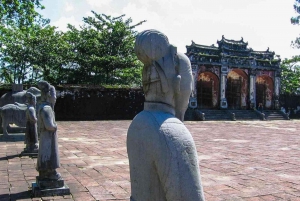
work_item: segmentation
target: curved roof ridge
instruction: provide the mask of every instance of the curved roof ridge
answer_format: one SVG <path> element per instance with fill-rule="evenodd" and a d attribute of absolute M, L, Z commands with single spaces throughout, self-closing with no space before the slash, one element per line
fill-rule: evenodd
<path fill-rule="evenodd" d="M 218 44 L 222 42 L 227 43 L 241 45 L 248 45 L 248 42 L 244 42 L 243 36 L 242 38 L 241 36 L 241 40 L 238 40 L 228 39 L 224 37 L 226 36 L 222 35 L 222 39 L 219 41 L 218 39 L 217 42 Z"/>

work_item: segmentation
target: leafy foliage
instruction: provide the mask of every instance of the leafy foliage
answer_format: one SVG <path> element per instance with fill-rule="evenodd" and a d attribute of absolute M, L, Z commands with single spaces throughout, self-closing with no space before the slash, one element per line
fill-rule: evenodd
<path fill-rule="evenodd" d="M 294 24 L 299 24 L 300 20 L 299 22 L 300 18 L 300 0 L 295 0 L 294 5 L 294 9 L 297 14 L 297 16 L 291 18 L 291 23 Z"/>
<path fill-rule="evenodd" d="M 286 59 L 282 62 L 281 67 L 282 72 L 281 73 L 281 93 L 284 94 L 297 94 L 299 93 L 300 83 L 300 56 L 296 56 L 291 59 Z"/>
<path fill-rule="evenodd" d="M 19 27 L 25 27 L 30 25 L 34 23 L 34 21 L 38 21 L 40 20 L 46 22 L 50 21 L 42 19 L 41 15 L 35 10 L 37 8 L 44 9 L 44 5 L 43 7 L 40 2 L 43 0 L 0 0 L 0 22 L 1 26 L 14 24 L 18 26 Z"/>
<path fill-rule="evenodd" d="M 134 44 L 136 33 L 133 29 L 144 22 L 144 21 L 132 26 L 132 19 L 123 19 L 124 15 L 117 17 L 113 17 L 93 12 L 94 16 L 83 18 L 84 25 L 78 28 L 69 24 L 67 33 L 57 31 L 54 26 L 46 25 L 40 21 L 34 21 L 24 16 L 18 16 L 20 11 L 18 6 L 15 12 L 6 15 L 2 14 L 2 17 L 7 24 L 0 27 L 0 78 L 3 83 L 34 83 L 42 79 L 44 79 L 54 84 L 84 84 L 107 85 L 141 85 L 141 76 L 142 64 L 138 60 L 134 52 Z M 39 15 L 31 10 L 33 17 Z M 38 1 L 29 1 L 37 3 L 33 5 L 40 5 Z M 23 26 L 26 21 L 27 26 Z"/>
<path fill-rule="evenodd" d="M 300 0 L 295 0 L 294 4 L 294 8 L 296 15 L 293 17 L 291 17 L 291 24 L 295 25 L 299 25 L 300 23 Z M 300 48 L 300 37 L 298 37 L 293 41 L 291 42 L 291 46 L 295 48 Z"/>
<path fill-rule="evenodd" d="M 126 84 L 133 83 L 137 81 L 140 82 L 142 65 L 138 60 L 134 52 L 134 42 L 136 33 L 133 29 L 144 22 L 144 21 L 132 26 L 131 25 L 132 21 L 131 18 L 123 20 L 124 15 L 117 17 L 113 17 L 102 14 L 98 14 L 92 11 L 95 17 L 88 17 L 82 18 L 85 24 L 79 29 L 71 25 L 68 26 L 69 30 L 66 34 L 66 39 L 72 47 L 73 53 L 71 63 L 75 63 L 80 68 L 74 69 L 72 76 L 72 80 L 68 80 L 69 83 L 72 82 L 88 84 Z"/>
<path fill-rule="evenodd" d="M 62 74 L 61 75 L 60 69 L 65 60 L 63 52 L 68 51 L 68 47 L 62 38 L 63 33 L 55 30 L 55 27 L 50 26 L 42 27 L 38 25 L 33 25 L 25 30 L 14 27 L 4 28 L 2 34 L 2 46 L 0 52 L 2 53 L 1 66 L 2 66 L 1 71 L 11 76 L 2 77 L 2 81 L 6 82 L 15 83 L 35 82 L 41 79 L 45 79 L 51 82 L 56 82 Z"/>

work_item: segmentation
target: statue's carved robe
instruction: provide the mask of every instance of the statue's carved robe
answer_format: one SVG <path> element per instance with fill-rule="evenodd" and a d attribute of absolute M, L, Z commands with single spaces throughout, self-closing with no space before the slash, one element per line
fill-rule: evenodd
<path fill-rule="evenodd" d="M 26 112 L 26 123 L 25 140 L 25 144 L 29 146 L 34 146 L 37 142 L 38 144 L 37 124 L 37 120 L 34 107 L 32 106 L 28 106 L 28 108 Z M 32 147 L 28 147 L 30 148 Z"/>
<path fill-rule="evenodd" d="M 174 116 L 174 109 L 166 104 L 145 102 L 145 109 L 134 118 L 128 130 L 127 143 L 127 148 L 129 159 L 131 183 L 131 201 L 204 201 L 204 196 L 201 184 L 199 166 L 195 143 L 190 133 L 181 121 Z"/>
<path fill-rule="evenodd" d="M 40 136 L 39 145 L 39 150 L 37 164 L 37 170 L 39 171 L 48 170 L 52 170 L 60 167 L 59 162 L 58 138 L 56 132 L 56 128 L 55 117 L 54 112 L 51 107 L 50 104 L 46 103 L 42 103 L 39 107 L 38 117 L 38 127 Z"/>

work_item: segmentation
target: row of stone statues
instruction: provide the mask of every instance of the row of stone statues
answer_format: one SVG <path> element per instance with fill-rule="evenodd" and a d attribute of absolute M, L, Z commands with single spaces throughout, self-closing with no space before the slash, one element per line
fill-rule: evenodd
<path fill-rule="evenodd" d="M 56 100 L 56 92 L 54 87 L 45 81 L 38 82 L 38 87 L 40 91 L 40 100 L 37 105 L 36 96 L 30 92 L 26 92 L 26 121 L 25 142 L 24 155 L 37 154 L 37 164 L 36 168 L 39 174 L 36 179 L 36 183 L 33 183 L 32 189 L 35 196 L 59 195 L 64 194 L 69 194 L 69 189 L 65 186 L 60 174 L 55 170 L 60 167 L 59 152 L 58 147 L 57 126 L 55 119 L 54 107 Z M 21 106 L 23 104 L 16 104 L 14 105 Z"/>
<path fill-rule="evenodd" d="M 32 105 L 30 106 L 28 105 L 27 115 L 26 134 L 28 141 L 29 147 L 36 143 L 37 129 L 39 134 L 39 149 L 38 153 L 37 166 L 36 168 L 39 173 L 39 175 L 36 180 L 36 183 L 32 185 L 33 191 L 34 196 L 58 195 L 69 194 L 69 188 L 65 186 L 60 174 L 55 170 L 60 167 L 59 152 L 58 148 L 57 125 L 55 119 L 54 107 L 56 100 L 56 92 L 54 87 L 45 81 L 38 82 L 38 87 L 41 91 L 40 102 L 37 107 L 37 118 L 35 115 L 34 108 L 33 106 L 35 101 L 31 101 Z M 28 95 L 29 98 L 34 96 Z"/>

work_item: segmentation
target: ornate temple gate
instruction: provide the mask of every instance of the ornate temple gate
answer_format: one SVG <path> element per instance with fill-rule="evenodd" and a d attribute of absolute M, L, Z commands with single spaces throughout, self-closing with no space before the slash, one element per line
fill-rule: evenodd
<path fill-rule="evenodd" d="M 201 79 L 197 82 L 197 93 L 198 107 L 201 109 L 205 109 L 212 108 L 213 104 L 213 89 L 214 83 L 212 79 L 208 80 L 210 81 L 205 81 Z"/>
<path fill-rule="evenodd" d="M 247 42 L 243 40 L 232 40 L 226 39 L 223 35 L 221 40 L 217 40 L 217 47 L 213 44 L 209 46 L 206 45 L 196 44 L 193 40 L 191 45 L 187 46 L 187 55 L 191 62 L 192 68 L 192 72 L 194 79 L 194 89 L 190 99 L 190 108 L 217 109 L 231 109 L 244 110 L 253 109 L 257 107 L 259 103 L 262 103 L 265 109 L 280 109 L 279 97 L 280 87 L 280 77 L 281 73 L 280 66 L 281 58 L 268 48 L 266 51 L 256 51 L 249 47 Z"/>
<path fill-rule="evenodd" d="M 241 109 L 241 94 L 242 82 L 241 77 L 238 79 L 233 79 L 230 77 L 229 77 L 227 82 L 226 95 L 228 104 L 228 108 L 231 109 Z"/>

